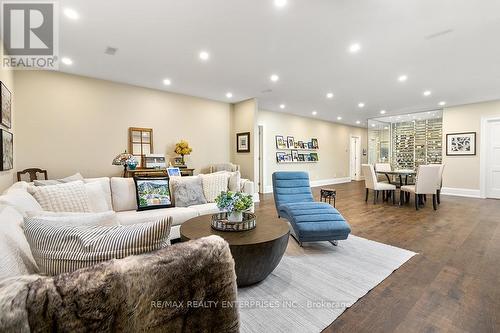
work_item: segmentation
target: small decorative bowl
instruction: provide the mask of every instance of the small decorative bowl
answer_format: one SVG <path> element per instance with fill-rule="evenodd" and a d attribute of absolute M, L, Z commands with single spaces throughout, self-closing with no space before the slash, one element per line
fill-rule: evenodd
<path fill-rule="evenodd" d="M 212 214 L 211 226 L 213 229 L 221 231 L 246 231 L 254 229 L 256 226 L 256 218 L 255 214 L 251 213 L 243 213 L 243 220 L 240 222 L 232 222 L 228 220 L 228 213 L 224 212 L 220 212 L 222 213 Z"/>

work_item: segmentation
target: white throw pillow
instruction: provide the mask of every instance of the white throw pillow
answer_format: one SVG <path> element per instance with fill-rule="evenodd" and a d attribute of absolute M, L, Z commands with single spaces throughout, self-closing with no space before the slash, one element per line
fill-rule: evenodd
<path fill-rule="evenodd" d="M 114 211 L 108 211 L 96 213 L 83 213 L 61 212 L 55 212 L 43 211 L 41 212 L 28 212 L 26 216 L 33 218 L 49 223 L 55 226 L 115 226 L 120 225 L 117 215 Z"/>
<path fill-rule="evenodd" d="M 83 177 L 80 173 L 76 173 L 76 174 L 63 178 L 59 179 L 47 180 L 34 180 L 33 184 L 36 186 L 40 186 L 55 185 L 63 183 L 67 183 L 80 180 L 81 181 L 83 181 Z"/>
<path fill-rule="evenodd" d="M 239 192 L 241 191 L 240 186 L 241 180 L 241 176 L 240 171 L 236 171 L 234 172 L 230 172 L 229 175 L 228 187 L 229 191 L 235 192 Z"/>
<path fill-rule="evenodd" d="M 23 221 L 23 215 L 12 207 L 6 206 L 0 206 L 0 281 L 6 278 L 29 274 L 33 274 L 38 272 L 38 268 L 33 256 L 22 227 Z"/>
<path fill-rule="evenodd" d="M 41 186 L 34 186 L 29 189 L 33 192 L 33 196 L 38 202 L 42 206 L 43 210 L 59 212 L 91 212 L 90 207 L 90 203 L 83 180 L 73 182 L 55 185 Z"/>
<path fill-rule="evenodd" d="M 105 195 L 99 182 L 92 182 L 84 184 L 86 191 L 89 198 L 90 210 L 92 212 L 104 212 L 110 210 L 106 201 Z"/>
<path fill-rule="evenodd" d="M 207 202 L 214 202 L 216 197 L 222 192 L 228 190 L 228 181 L 229 177 L 227 173 L 222 173 L 205 174 L 199 175 L 202 177 L 203 191 Z"/>
<path fill-rule="evenodd" d="M 137 210 L 136 188 L 135 187 L 134 178 L 111 177 L 111 187 L 113 207 L 115 211 L 119 212 L 122 211 Z"/>
<path fill-rule="evenodd" d="M 104 194 L 107 204 L 108 209 L 106 210 L 113 210 L 112 201 L 111 189 L 110 184 L 110 178 L 106 177 L 100 177 L 98 178 L 88 178 L 84 179 L 84 183 L 92 183 L 97 182 L 100 184 Z"/>
<path fill-rule="evenodd" d="M 145 223 L 126 226 L 57 226 L 35 218 L 28 218 L 24 220 L 26 237 L 31 247 L 33 255 L 42 273 L 50 275 L 55 275 L 66 272 L 71 272 L 81 268 L 88 267 L 103 261 L 154 251 L 169 245 L 169 238 L 171 223 L 171 217 L 163 218 L 155 222 Z"/>
<path fill-rule="evenodd" d="M 0 197 L 0 204 L 2 204 L 14 207 L 17 210 L 24 215 L 29 211 L 41 211 L 43 210 L 41 206 L 37 201 L 31 194 L 24 190 L 18 189 L 11 189 L 5 194 Z"/>

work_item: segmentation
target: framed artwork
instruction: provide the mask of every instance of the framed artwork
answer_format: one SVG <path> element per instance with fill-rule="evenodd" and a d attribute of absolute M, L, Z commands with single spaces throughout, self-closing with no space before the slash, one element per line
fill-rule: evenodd
<path fill-rule="evenodd" d="M 0 151 L 0 155 L 2 162 L 0 165 L 0 171 L 4 171 L 9 170 L 13 168 L 13 134 L 2 129 L 0 129 L 0 138 L 1 142 Z"/>
<path fill-rule="evenodd" d="M 276 160 L 279 164 L 280 163 L 285 161 L 285 155 L 287 155 L 283 152 L 276 152 Z"/>
<path fill-rule="evenodd" d="M 134 177 L 134 181 L 136 186 L 137 211 L 173 207 L 169 187 L 169 181 L 168 177 Z"/>
<path fill-rule="evenodd" d="M 297 162 L 299 161 L 298 152 L 297 150 L 292 150 L 291 153 L 292 157 L 292 161 Z"/>
<path fill-rule="evenodd" d="M 299 154 L 298 156 L 298 160 L 301 161 L 305 161 L 304 154 Z"/>
<path fill-rule="evenodd" d="M 290 136 L 287 136 L 287 146 L 289 149 L 293 149 L 294 147 L 294 137 Z"/>
<path fill-rule="evenodd" d="M 175 157 L 173 159 L 175 167 L 176 166 L 183 166 L 182 157 Z"/>
<path fill-rule="evenodd" d="M 464 133 L 452 133 L 446 135 L 446 156 L 467 156 L 476 155 L 476 132 L 468 132 Z"/>
<path fill-rule="evenodd" d="M 308 142 L 307 145 L 307 149 L 313 149 L 312 142 Z"/>
<path fill-rule="evenodd" d="M 304 142 L 302 141 L 298 141 L 298 148 L 303 149 L 304 149 Z"/>
<path fill-rule="evenodd" d="M 318 140 L 316 138 L 312 138 L 311 141 L 312 145 L 312 149 L 319 149 Z"/>
<path fill-rule="evenodd" d="M 169 177 L 181 177 L 181 173 L 180 168 L 176 167 L 171 167 L 167 168 L 167 173 Z"/>
<path fill-rule="evenodd" d="M 0 96 L 1 114 L 0 112 L 1 125 L 2 125 L 10 129 L 12 125 L 12 121 L 11 119 L 12 115 L 11 111 L 12 97 L 11 93 L 4 84 L 4 83 L 0 81 Z"/>
<path fill-rule="evenodd" d="M 287 144 L 284 140 L 284 137 L 282 136 L 277 136 L 275 137 L 276 141 L 276 148 L 279 149 L 285 149 L 287 148 Z"/>
<path fill-rule="evenodd" d="M 310 161 L 318 161 L 318 154 L 316 153 L 310 153 Z"/>
<path fill-rule="evenodd" d="M 294 161 L 292 159 L 292 155 L 290 154 L 286 154 L 285 157 L 285 162 L 290 162 Z"/>
<path fill-rule="evenodd" d="M 237 152 L 240 153 L 246 153 L 250 152 L 250 132 L 245 132 L 243 133 L 238 133 L 236 134 L 237 146 Z"/>

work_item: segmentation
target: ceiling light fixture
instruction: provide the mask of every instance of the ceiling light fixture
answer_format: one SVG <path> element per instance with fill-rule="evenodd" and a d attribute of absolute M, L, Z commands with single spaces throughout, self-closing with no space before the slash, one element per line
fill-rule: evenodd
<path fill-rule="evenodd" d="M 164 79 L 163 82 L 163 84 L 168 86 L 171 85 L 171 80 L 167 78 L 168 79 Z"/>
<path fill-rule="evenodd" d="M 326 96 L 328 99 L 332 99 L 334 96 L 334 94 L 330 92 L 326 94 Z"/>
<path fill-rule="evenodd" d="M 282 109 L 285 109 L 286 105 L 285 107 L 285 104 L 280 104 L 280 106 L 278 106 Z"/>
<path fill-rule="evenodd" d="M 423 92 L 423 95 L 426 96 L 430 96 L 431 95 L 431 91 L 429 90 L 427 90 Z"/>
<path fill-rule="evenodd" d="M 343 117 L 339 116 L 338 115 L 337 120 L 341 121 L 339 120 L 342 120 L 342 118 Z"/>
<path fill-rule="evenodd" d="M 315 110 L 313 111 L 312 112 L 313 117 L 314 116 L 317 115 L 317 111 Z"/>
<path fill-rule="evenodd" d="M 404 82 L 407 81 L 408 77 L 407 75 L 402 75 L 398 77 L 398 81 L 400 82 Z"/>
<path fill-rule="evenodd" d="M 73 20 L 75 20 L 79 19 L 79 14 L 74 10 L 70 8 L 65 8 L 64 11 L 65 16 Z"/>
<path fill-rule="evenodd" d="M 66 65 L 72 65 L 73 63 L 72 59 L 71 59 L 67 57 L 63 57 L 61 60 L 62 63 Z"/>
<path fill-rule="evenodd" d="M 377 125 L 373 124 L 370 126 L 374 127 Z"/>
<path fill-rule="evenodd" d="M 362 122 L 358 120 L 357 119 L 356 124 L 360 124 Z"/>
<path fill-rule="evenodd" d="M 233 96 L 234 95 L 230 92 L 227 92 L 226 95 L 227 98 L 232 98 Z"/>
<path fill-rule="evenodd" d="M 380 114 L 385 114 L 386 112 L 386 110 L 382 110 L 381 109 Z"/>
<path fill-rule="evenodd" d="M 442 106 L 446 105 L 446 102 L 444 101 L 442 101 L 438 103 L 440 104 L 438 105 Z"/>
<path fill-rule="evenodd" d="M 275 74 L 273 74 L 270 76 L 270 80 L 273 82 L 277 82 L 279 80 L 279 76 Z"/>
<path fill-rule="evenodd" d="M 350 53 L 356 53 L 360 51 L 361 49 L 361 45 L 358 43 L 352 43 L 349 47 L 349 49 L 348 49 Z"/>
<path fill-rule="evenodd" d="M 204 61 L 206 61 L 210 58 L 210 54 L 206 51 L 201 51 L 199 54 L 199 58 Z"/>
<path fill-rule="evenodd" d="M 358 103 L 358 107 L 361 108 L 362 108 L 366 105 L 365 104 L 361 102 L 362 103 Z"/>
<path fill-rule="evenodd" d="M 274 0 L 274 3 L 276 7 L 281 8 L 287 5 L 287 0 Z"/>

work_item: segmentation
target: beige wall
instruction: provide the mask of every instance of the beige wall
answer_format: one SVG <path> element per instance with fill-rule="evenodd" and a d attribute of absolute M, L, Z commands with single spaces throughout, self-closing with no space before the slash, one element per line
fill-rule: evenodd
<path fill-rule="evenodd" d="M 15 78 L 16 128 L 15 140 L 16 144 L 17 168 L 38 167 L 47 169 L 51 178 L 65 177 L 78 171 L 87 177 L 120 175 L 122 171 L 121 167 L 111 165 L 111 161 L 118 153 L 128 148 L 128 127 L 145 127 L 154 129 L 154 152 L 166 154 L 171 158 L 175 156 L 173 152 L 174 144 L 181 139 L 188 140 L 193 149 L 192 155 L 186 156 L 187 166 L 197 168 L 196 172 L 212 163 L 224 163 L 230 161 L 230 104 L 182 95 L 61 73 L 40 71 L 18 71 Z"/>
<path fill-rule="evenodd" d="M 311 181 L 324 181 L 339 178 L 349 177 L 349 148 L 351 135 L 357 136 L 361 136 L 361 149 L 367 149 L 367 130 L 363 128 L 353 127 L 343 125 L 335 123 L 281 113 L 259 110 L 258 117 L 258 125 L 263 125 L 264 136 L 263 153 L 265 161 L 265 172 L 264 187 L 268 189 L 272 184 L 272 175 L 273 171 L 300 170 L 308 171 L 310 173 Z M 295 140 L 300 140 L 304 141 L 313 138 L 317 138 L 319 142 L 319 163 L 289 164 L 276 164 L 276 156 L 275 135 L 290 136 L 294 136 Z M 362 156 L 361 162 L 366 164 L 366 156 Z"/>
<path fill-rule="evenodd" d="M 12 170 L 4 171 L 0 171 L 0 193 L 10 186 L 15 180 L 15 172 L 17 167 L 16 162 L 16 157 L 18 152 L 17 143 L 18 138 L 14 129 L 14 124 L 16 120 L 14 111 L 16 107 L 17 95 L 15 94 L 14 79 L 13 71 L 0 68 L 0 79 L 9 90 L 12 94 L 12 128 L 10 129 L 4 127 L 0 125 L 1 128 L 10 132 L 14 134 L 13 138 L 14 146 L 14 167 Z M 0 39 L 0 47 L 2 43 Z"/>
<path fill-rule="evenodd" d="M 481 144 L 480 140 L 481 134 L 481 117 L 489 117 L 500 116 L 500 101 L 492 101 L 490 102 L 478 103 L 455 107 L 445 108 L 443 112 L 443 160 L 445 167 L 443 178 L 443 187 L 461 189 L 480 190 L 480 150 Z M 476 132 L 476 156 L 446 156 L 446 134 L 451 133 L 459 133 L 462 132 Z"/>
<path fill-rule="evenodd" d="M 255 180 L 255 158 L 258 147 L 255 143 L 256 135 L 255 127 L 257 111 L 257 102 L 254 98 L 248 100 L 233 104 L 232 108 L 231 131 L 231 136 L 230 140 L 231 144 L 231 159 L 233 163 L 240 165 L 241 176 L 248 179 Z M 249 153 L 238 153 L 236 150 L 236 133 L 240 133 L 243 132 L 250 132 L 250 140 L 251 144 Z"/>

